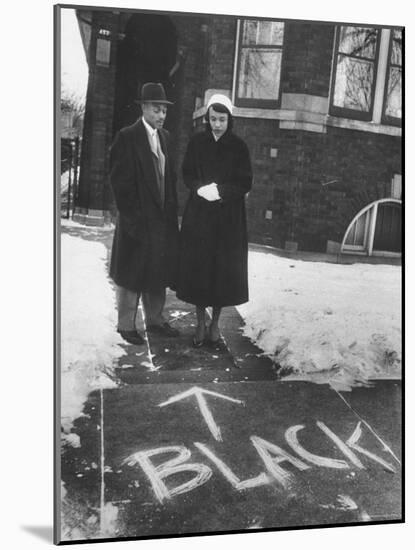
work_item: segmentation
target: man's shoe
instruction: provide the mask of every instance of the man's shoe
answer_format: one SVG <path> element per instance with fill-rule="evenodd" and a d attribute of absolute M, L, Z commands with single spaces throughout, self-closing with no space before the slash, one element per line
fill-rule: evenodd
<path fill-rule="evenodd" d="M 136 345 L 143 345 L 145 342 L 141 335 L 135 330 L 119 330 L 117 331 L 125 341 L 131 344 Z"/>
<path fill-rule="evenodd" d="M 148 325 L 147 327 L 147 331 L 153 333 L 158 334 L 162 336 L 169 337 L 178 337 L 180 334 L 178 330 L 170 326 L 168 322 L 165 322 L 161 325 Z"/>

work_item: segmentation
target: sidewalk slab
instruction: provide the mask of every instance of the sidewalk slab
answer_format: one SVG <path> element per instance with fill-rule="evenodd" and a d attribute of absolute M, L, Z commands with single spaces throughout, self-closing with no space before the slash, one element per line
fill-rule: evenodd
<path fill-rule="evenodd" d="M 171 326 L 179 330 L 180 336 L 174 339 L 146 332 L 147 345 L 141 346 L 124 345 L 126 355 L 119 359 L 116 371 L 117 376 L 124 382 L 128 384 L 168 383 L 181 382 L 222 382 L 277 379 L 277 373 L 270 359 L 262 355 L 261 351 L 241 334 L 242 319 L 234 307 L 224 308 L 221 319 L 221 331 L 226 343 L 225 347 L 218 348 L 208 344 L 196 349 L 192 344 L 196 323 L 195 307 L 178 300 L 173 292 L 168 291 L 166 300 L 165 315 Z M 145 334 L 145 324 L 140 307 L 137 325 L 139 331 Z"/>
<path fill-rule="evenodd" d="M 376 426 L 381 429 L 382 437 L 386 444 L 396 449 L 396 453 L 399 459 L 401 458 L 400 445 L 395 443 L 401 441 L 402 431 L 401 381 L 397 380 L 373 380 L 370 387 L 356 387 L 350 392 L 340 392 L 341 396 L 348 404 L 362 421 L 372 426 Z"/>
<path fill-rule="evenodd" d="M 280 528 L 296 526 L 338 524 L 371 521 L 400 521 L 401 482 L 399 465 L 364 425 L 359 443 L 368 453 L 354 451 L 352 460 L 342 447 L 355 430 L 360 419 L 338 394 L 328 387 L 303 382 L 277 383 L 260 382 L 204 384 L 200 388 L 221 395 L 203 394 L 205 411 L 194 394 L 177 397 L 194 387 L 190 384 L 129 385 L 103 392 L 103 461 L 105 465 L 104 487 L 105 503 L 115 510 L 116 519 L 108 536 L 139 537 L 186 533 L 217 532 L 261 528 Z M 185 469 L 189 462 L 210 475 L 203 483 L 182 494 L 171 494 L 178 486 L 193 479 L 197 473 Z M 83 455 L 87 463 L 96 458 L 96 450 L 92 451 L 81 437 Z M 388 411 L 396 407 L 394 392 L 388 394 L 381 389 Z M 263 485 L 244 488 L 242 482 L 262 475 Z M 166 462 L 174 458 L 185 471 L 173 473 Z M 65 478 L 69 498 L 76 493 L 69 472 Z M 384 437 L 382 424 L 375 423 L 373 427 L 380 436 Z M 301 455 L 301 448 L 312 454 L 314 462 Z M 376 387 L 369 389 L 371 401 L 376 402 Z M 397 437 L 391 443 L 395 452 L 401 443 Z M 282 467 L 288 478 L 276 468 L 277 474 L 269 472 L 276 466 Z M 96 428 L 97 418 L 91 418 L 91 434 Z M 298 439 L 293 448 L 289 443 L 290 434 Z M 88 493 L 98 494 L 101 487 L 89 488 Z M 291 462 L 281 458 L 281 452 L 289 453 Z M 169 474 L 163 478 L 160 474 L 164 469 Z M 342 468 L 332 460 L 343 461 Z M 359 403 L 368 398 L 362 394 Z"/>

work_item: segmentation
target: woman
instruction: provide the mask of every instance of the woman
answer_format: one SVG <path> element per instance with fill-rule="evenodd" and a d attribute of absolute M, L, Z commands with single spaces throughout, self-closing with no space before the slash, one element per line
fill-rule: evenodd
<path fill-rule="evenodd" d="M 220 343 L 219 319 L 222 307 L 241 304 L 248 300 L 247 252 L 248 248 L 244 196 L 251 189 L 252 175 L 249 151 L 244 141 L 232 133 L 232 102 L 223 94 L 214 94 L 207 105 L 206 122 L 206 131 L 197 134 L 190 140 L 183 164 L 184 183 L 189 188 L 190 193 L 183 217 L 180 238 L 180 256 L 179 279 L 177 295 L 181 300 L 196 305 L 197 326 L 193 341 L 194 347 L 201 347 L 206 340 L 216 344 Z M 210 327 L 206 328 L 206 309 L 212 305 L 212 317 Z"/>

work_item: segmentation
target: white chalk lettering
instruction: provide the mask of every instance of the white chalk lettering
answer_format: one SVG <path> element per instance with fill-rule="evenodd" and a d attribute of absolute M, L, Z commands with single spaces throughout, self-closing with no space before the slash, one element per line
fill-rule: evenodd
<path fill-rule="evenodd" d="M 183 463 L 191 458 L 191 451 L 183 446 L 168 446 L 137 452 L 129 456 L 124 462 L 130 466 L 139 464 L 147 476 L 151 483 L 154 493 L 161 504 L 165 499 L 169 499 L 176 495 L 188 492 L 202 485 L 208 481 L 212 475 L 212 471 L 208 466 L 201 463 Z M 189 480 L 176 487 L 169 489 L 163 481 L 165 478 L 181 472 L 193 472 L 197 474 Z M 156 455 L 164 454 L 166 453 L 177 453 L 177 456 L 157 466 L 152 463 L 150 458 Z"/>
<path fill-rule="evenodd" d="M 350 468 L 347 462 L 343 460 L 325 457 L 314 454 L 306 450 L 299 442 L 297 436 L 297 432 L 305 428 L 303 425 L 295 425 L 286 430 L 285 437 L 287 442 L 294 451 L 302 458 L 318 466 L 322 467 L 342 469 L 346 469 Z"/>
<path fill-rule="evenodd" d="M 359 459 L 342 440 L 327 427 L 323 422 L 317 421 L 318 426 L 336 445 L 342 452 L 357 468 L 361 469 L 365 469 L 365 468 Z"/>
<path fill-rule="evenodd" d="M 256 477 L 241 481 L 227 465 L 220 459 L 205 445 L 201 443 L 195 442 L 194 445 L 202 452 L 216 465 L 219 470 L 235 489 L 239 491 L 263 485 L 270 483 L 271 480 L 269 476 L 263 472 Z"/>
<path fill-rule="evenodd" d="M 270 474 L 286 488 L 289 484 L 292 478 L 291 474 L 278 465 L 279 463 L 288 462 L 300 470 L 305 470 L 311 467 L 276 445 L 256 436 L 251 436 L 250 439 L 255 447 Z"/>
<path fill-rule="evenodd" d="M 207 405 L 206 400 L 203 394 L 207 394 L 239 404 L 243 404 L 243 401 L 236 399 L 211 391 L 196 387 L 194 387 L 184 392 L 179 394 L 160 404 L 159 405 L 160 408 L 191 396 L 195 396 L 197 400 L 201 413 L 213 437 L 218 441 L 222 441 L 222 437 L 220 428 L 216 423 Z"/>
<path fill-rule="evenodd" d="M 361 453 L 374 461 L 379 463 L 386 469 L 391 472 L 395 473 L 396 471 L 391 464 L 387 462 L 373 453 L 363 448 L 357 444 L 360 438 L 362 433 L 360 420 L 357 425 L 355 430 L 351 436 L 346 442 L 347 445 L 354 450 Z"/>

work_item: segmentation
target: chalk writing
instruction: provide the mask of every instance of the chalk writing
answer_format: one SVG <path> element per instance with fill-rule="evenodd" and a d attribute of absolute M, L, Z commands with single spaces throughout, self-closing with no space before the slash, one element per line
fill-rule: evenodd
<path fill-rule="evenodd" d="M 272 479 L 264 473 L 262 473 L 255 477 L 242 481 L 238 478 L 226 464 L 221 460 L 204 444 L 197 442 L 193 444 L 202 452 L 217 466 L 219 470 L 235 489 L 239 491 L 271 483 Z"/>
<path fill-rule="evenodd" d="M 213 437 L 218 441 L 222 441 L 222 437 L 220 428 L 216 423 L 207 405 L 204 394 L 210 395 L 236 403 L 243 404 L 243 401 L 236 399 L 211 391 L 196 387 L 190 389 L 171 398 L 165 402 L 159 404 L 159 407 L 163 407 L 170 404 L 186 398 L 190 396 L 195 396 L 202 415 Z"/>
<path fill-rule="evenodd" d="M 394 473 L 396 471 L 391 464 L 387 462 L 373 453 L 363 448 L 357 444 L 358 440 L 359 440 L 362 433 L 361 426 L 361 422 L 359 422 L 355 430 L 350 438 L 346 442 L 348 446 L 357 451 L 363 454 L 374 461 L 379 463 L 386 469 Z"/>
<path fill-rule="evenodd" d="M 356 467 L 360 469 L 364 469 L 363 465 L 356 455 L 349 449 L 343 441 L 326 426 L 323 422 L 317 421 L 318 426 L 336 445 L 343 453 Z"/>
<path fill-rule="evenodd" d="M 264 463 L 267 469 L 271 475 L 285 487 L 287 488 L 292 479 L 292 475 L 281 467 L 278 463 L 289 462 L 294 466 L 300 470 L 305 470 L 311 467 L 285 451 L 280 447 L 261 438 L 256 436 L 251 436 L 250 439 Z"/>
<path fill-rule="evenodd" d="M 212 470 L 207 466 L 201 463 L 188 463 L 184 464 L 191 456 L 190 450 L 183 446 L 168 446 L 137 452 L 129 456 L 123 463 L 132 466 L 139 464 L 150 481 L 156 497 L 161 504 L 165 499 L 169 499 L 176 495 L 190 491 L 204 484 L 212 476 Z M 176 487 L 169 490 L 162 480 L 178 472 L 196 472 L 196 476 Z M 153 456 L 172 452 L 177 453 L 176 457 L 156 466 L 149 460 Z"/>
<path fill-rule="evenodd" d="M 223 477 L 236 491 L 243 491 L 276 482 L 287 490 L 295 480 L 294 474 L 281 466 L 286 462 L 300 472 L 308 470 L 313 466 L 342 470 L 354 468 L 361 470 L 366 468 L 355 453 L 359 453 L 379 464 L 390 472 L 396 472 L 391 464 L 359 445 L 362 432 L 360 420 L 350 437 L 344 442 L 323 422 L 317 420 L 316 425 L 335 445 L 345 458 L 341 459 L 314 454 L 302 446 L 298 438 L 298 432 L 305 429 L 305 425 L 293 425 L 285 431 L 285 439 L 290 448 L 297 456 L 291 454 L 278 445 L 254 434 L 249 438 L 263 464 L 265 471 L 242 481 L 224 461 L 206 444 L 199 442 L 193 443 L 197 450 L 212 463 Z M 157 500 L 161 503 L 178 495 L 194 490 L 209 481 L 213 473 L 212 468 L 201 462 L 189 462 L 192 455 L 190 450 L 183 445 L 172 445 L 135 452 L 123 462 L 129 466 L 140 466 L 150 483 Z M 224 395 L 197 387 L 195 387 L 176 395 L 157 406 L 164 407 L 191 396 L 195 397 L 203 418 L 215 440 L 222 443 L 222 436 L 220 428 L 216 423 L 205 399 L 205 395 L 209 395 L 240 404 L 245 402 Z M 184 472 L 194 474 L 186 481 L 172 488 L 173 480 L 167 485 L 164 481 L 173 475 Z M 153 464 L 152 457 L 173 453 L 177 455 L 161 463 L 157 460 L 158 465 Z"/>
<path fill-rule="evenodd" d="M 294 451 L 301 457 L 309 462 L 318 466 L 323 467 L 342 469 L 348 469 L 349 465 L 346 461 L 332 458 L 323 457 L 309 452 L 301 446 L 297 438 L 297 432 L 305 428 L 303 425 L 291 426 L 286 432 L 285 437 L 287 442 Z"/>

